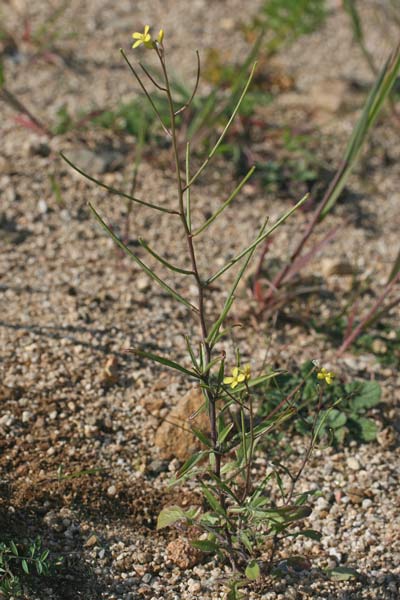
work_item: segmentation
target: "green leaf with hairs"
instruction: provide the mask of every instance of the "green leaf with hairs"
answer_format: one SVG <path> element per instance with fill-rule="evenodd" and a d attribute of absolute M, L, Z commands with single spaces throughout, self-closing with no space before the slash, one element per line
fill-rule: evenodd
<path fill-rule="evenodd" d="M 344 567 L 338 566 L 331 569 L 327 569 L 326 572 L 330 578 L 336 581 L 350 581 L 348 580 L 359 578 L 359 573 L 355 569 L 348 567 Z"/>
<path fill-rule="evenodd" d="M 259 578 L 260 576 L 260 568 L 258 563 L 254 560 L 253 560 L 248 563 L 248 564 L 245 570 L 245 574 L 248 579 L 251 580 L 255 580 Z"/>
<path fill-rule="evenodd" d="M 368 442 L 375 440 L 377 436 L 378 432 L 378 428 L 376 424 L 373 420 L 366 417 L 359 417 L 356 422 L 357 427 L 360 429 L 360 435 L 363 441 Z"/>
<path fill-rule="evenodd" d="M 167 527 L 174 524 L 178 521 L 186 518 L 183 509 L 178 506 L 174 505 L 167 507 L 163 508 L 158 517 L 157 522 L 157 530 Z"/>
<path fill-rule="evenodd" d="M 202 551 L 203 552 L 218 552 L 219 548 L 218 544 L 210 540 L 190 540 L 190 545 Z"/>

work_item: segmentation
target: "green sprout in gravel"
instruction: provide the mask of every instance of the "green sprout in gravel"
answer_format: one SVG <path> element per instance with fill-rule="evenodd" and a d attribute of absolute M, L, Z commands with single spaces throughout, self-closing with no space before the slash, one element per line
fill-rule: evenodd
<path fill-rule="evenodd" d="M 191 366 L 142 349 L 132 349 L 135 355 L 175 370 L 200 386 L 204 401 L 198 412 L 207 412 L 209 425 L 208 432 L 191 429 L 204 447 L 186 461 L 177 473 L 174 484 L 190 479 L 196 481 L 203 495 L 203 507 L 190 507 L 187 511 L 179 506 L 169 506 L 163 509 L 158 518 L 158 529 L 173 525 L 197 531 L 199 536 L 190 543 L 200 550 L 230 563 L 233 572 L 227 597 L 233 599 L 242 597 L 239 588 L 275 569 L 278 545 L 284 538 L 303 535 L 313 540 L 319 540 L 320 533 L 303 526 L 303 521 L 312 513 L 307 499 L 316 492 L 297 494 L 295 489 L 316 439 L 312 426 L 309 446 L 300 468 L 293 472 L 288 468 L 284 471 L 267 461 L 263 469 L 255 468 L 256 450 L 261 440 L 279 427 L 296 412 L 290 394 L 269 413 L 258 419 L 254 390 L 277 376 L 275 371 L 254 375 L 251 364 L 243 364 L 240 351 L 236 349 L 236 358 L 228 361 L 224 341 L 233 328 L 226 324 L 240 282 L 257 248 L 304 202 L 305 197 L 270 226 L 266 217 L 252 241 L 225 264 L 207 274 L 200 271 L 200 251 L 197 242 L 211 227 L 224 210 L 228 209 L 254 171 L 252 167 L 212 214 L 198 224 L 192 220 L 193 188 L 203 174 L 220 147 L 237 113 L 251 83 L 256 67 L 254 63 L 235 106 L 219 136 L 203 161 L 192 170 L 190 140 L 183 146 L 178 141 L 178 116 L 188 108 L 196 94 L 200 76 L 200 59 L 197 51 L 197 74 L 193 92 L 183 105 L 177 106 L 172 98 L 163 29 L 155 39 L 147 25 L 142 32 L 133 34 L 135 52 L 151 52 L 161 66 L 161 75 L 156 80 L 145 65 L 140 64 L 144 76 L 140 74 L 122 49 L 121 54 L 153 110 L 171 146 L 176 184 L 176 205 L 166 205 L 127 194 L 85 173 L 64 156 L 65 160 L 81 174 L 109 191 L 137 205 L 165 213 L 180 224 L 190 266 L 185 268 L 166 259 L 139 237 L 138 244 L 165 269 L 187 279 L 183 290 L 196 289 L 196 300 L 187 297 L 159 275 L 117 236 L 94 207 L 89 205 L 97 221 L 120 248 L 154 281 L 187 310 L 197 324 L 200 335 L 193 339 L 186 335 L 186 344 Z M 213 295 L 213 284 L 234 267 L 236 272 L 225 294 L 225 301 L 217 314 L 209 314 L 208 301 Z M 144 75 L 165 96 L 169 107 L 168 120 L 159 112 L 145 84 Z M 320 385 L 314 375 L 315 385 L 322 391 L 326 380 Z M 276 487 L 275 496 L 270 495 L 271 487 Z"/>
<path fill-rule="evenodd" d="M 50 575 L 52 568 L 61 565 L 60 559 L 56 561 L 49 556 L 49 550 L 43 548 L 39 537 L 34 540 L 22 543 L 12 540 L 0 542 L 0 596 L 8 598 L 19 597 L 23 595 L 22 586 L 30 577 Z"/>

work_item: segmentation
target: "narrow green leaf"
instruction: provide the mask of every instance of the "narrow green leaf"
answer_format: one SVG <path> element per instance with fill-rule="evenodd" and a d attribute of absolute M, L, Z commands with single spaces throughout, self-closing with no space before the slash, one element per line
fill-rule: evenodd
<path fill-rule="evenodd" d="M 296 506 L 300 506 L 304 504 L 305 504 L 310 496 L 322 497 L 322 492 L 319 490 L 310 490 L 303 493 L 302 493 L 297 497 L 295 502 Z"/>
<path fill-rule="evenodd" d="M 61 158 L 71 167 L 80 174 L 90 181 L 105 189 L 109 192 L 113 194 L 118 195 L 138 204 L 143 205 L 158 211 L 170 214 L 179 214 L 178 211 L 170 209 L 157 205 L 141 200 L 117 189 L 109 186 L 103 182 L 84 172 L 71 161 L 60 151 Z"/>
<path fill-rule="evenodd" d="M 224 509 L 210 490 L 202 481 L 201 485 L 203 493 L 207 501 L 212 509 L 218 514 L 222 516 L 226 517 L 226 513 L 225 509 Z"/>
<path fill-rule="evenodd" d="M 187 270 L 173 265 L 157 253 L 141 238 L 138 239 L 140 245 L 151 255 L 162 264 L 170 270 L 177 273 L 185 275 L 193 275 L 193 271 Z"/>
<path fill-rule="evenodd" d="M 2 61 L 0 59 L 0 89 L 5 85 L 5 81 L 4 66 Z"/>
<path fill-rule="evenodd" d="M 228 327 L 221 331 L 215 339 L 215 344 L 217 344 L 222 338 L 231 333 L 234 328 L 237 327 L 242 327 L 242 325 L 240 324 L 235 324 L 229 327 Z"/>
<path fill-rule="evenodd" d="M 39 561 L 35 562 L 36 568 L 38 575 L 41 575 L 43 572 L 43 566 L 41 562 Z"/>
<path fill-rule="evenodd" d="M 215 340 L 218 335 L 219 329 L 223 323 L 227 316 L 233 304 L 234 300 L 234 296 L 230 295 L 227 299 L 223 308 L 222 312 L 210 331 L 208 336 L 207 341 L 211 346 L 215 345 Z"/>
<path fill-rule="evenodd" d="M 218 356 L 212 360 L 207 364 L 203 367 L 202 372 L 203 375 L 209 373 L 214 366 L 219 363 L 224 362 L 224 359 L 220 357 L 222 356 Z"/>
<path fill-rule="evenodd" d="M 202 459 L 207 455 L 207 452 L 201 451 L 198 452 L 193 454 L 183 465 L 179 470 L 176 476 L 176 482 L 181 479 L 188 474 L 191 469 Z"/>
<path fill-rule="evenodd" d="M 157 522 L 157 530 L 167 527 L 175 523 L 180 520 L 186 518 L 183 509 L 178 506 L 174 505 L 167 507 L 163 508 L 158 517 Z"/>
<path fill-rule="evenodd" d="M 186 222 L 189 233 L 191 233 L 192 229 L 191 218 L 191 190 L 188 184 L 190 180 L 190 142 L 187 142 L 186 147 L 185 167 L 186 173 L 185 172 L 186 180 L 186 212 L 185 210 L 186 218 Z"/>
<path fill-rule="evenodd" d="M 107 224 L 103 220 L 92 205 L 89 202 L 89 207 L 93 213 L 98 222 L 118 246 L 131 258 L 136 262 L 147 275 L 155 281 L 174 298 L 188 308 L 198 313 L 198 309 L 184 298 L 161 279 L 144 263 L 123 243 L 121 239 L 117 237 Z"/>
<path fill-rule="evenodd" d="M 218 445 L 222 445 L 228 436 L 232 429 L 234 425 L 233 423 L 230 423 L 224 427 L 218 434 L 218 441 L 217 439 Z"/>
<path fill-rule="evenodd" d="M 199 168 L 186 185 L 186 187 L 190 187 L 197 179 L 204 170 L 211 159 L 215 154 L 223 140 L 238 111 L 253 78 L 257 63 L 255 62 L 250 73 L 250 74 L 238 101 L 229 119 L 220 136 L 212 149 L 205 160 Z"/>
<path fill-rule="evenodd" d="M 239 499 L 231 488 L 217 476 L 216 477 L 215 473 L 210 473 L 211 478 L 215 481 L 216 485 L 217 488 L 225 492 L 227 496 L 231 497 L 236 503 L 240 503 Z M 230 463 L 225 463 L 224 467 L 228 464 L 228 467 Z M 221 469 L 221 474 L 223 474 L 222 471 Z M 230 467 L 232 467 L 231 463 Z"/>
<path fill-rule="evenodd" d="M 171 360 L 155 354 L 150 352 L 145 351 L 140 349 L 132 349 L 129 351 L 138 356 L 146 358 L 163 365 L 176 370 L 190 377 L 193 377 L 197 379 L 201 379 L 200 375 L 194 371 L 192 371 Z"/>
<path fill-rule="evenodd" d="M 21 562 L 21 565 L 24 572 L 28 575 L 29 575 L 29 569 L 27 561 L 24 558 Z"/>
<path fill-rule="evenodd" d="M 11 540 L 9 544 L 12 552 L 15 555 L 13 556 L 18 556 L 18 550 L 13 540 Z"/>
<path fill-rule="evenodd" d="M 190 540 L 190 545 L 202 551 L 203 552 L 218 552 L 219 550 L 219 546 L 215 542 L 208 540 Z"/>
<path fill-rule="evenodd" d="M 241 268 L 238 273 L 230 290 L 224 306 L 219 317 L 212 327 L 207 338 L 208 343 L 213 346 L 215 342 L 215 338 L 218 336 L 219 330 L 222 324 L 226 318 L 234 301 L 234 296 L 236 289 L 246 270 L 248 265 L 251 260 L 256 249 L 256 245 L 252 250 L 249 251 L 247 256 Z M 266 226 L 267 222 L 265 222 L 260 230 L 260 234 L 262 234 Z"/>
<path fill-rule="evenodd" d="M 222 383 L 224 378 L 225 366 L 225 359 L 222 359 L 220 365 L 218 372 L 217 379 L 217 385 L 220 386 L 221 386 Z"/>
<path fill-rule="evenodd" d="M 212 224 L 215 220 L 231 203 L 235 198 L 245 184 L 252 175 L 255 169 L 255 166 L 253 166 L 241 181 L 229 197 L 217 210 L 210 218 L 206 220 L 204 224 L 197 229 L 193 234 L 193 237 L 197 236 L 205 230 L 208 226 Z"/>
<path fill-rule="evenodd" d="M 391 283 L 394 278 L 396 277 L 400 270 L 400 249 L 393 264 L 389 277 L 387 281 L 387 285 Z"/>
<path fill-rule="evenodd" d="M 264 225 L 262 231 L 256 239 L 245 249 L 232 259 L 216 273 L 207 280 L 207 285 L 213 282 L 234 265 L 247 254 L 254 251 L 260 243 L 261 243 L 269 236 L 293 214 L 308 198 L 309 194 L 306 194 L 299 202 L 282 216 L 276 222 L 268 231 L 264 231 L 267 221 Z"/>
<path fill-rule="evenodd" d="M 192 427 L 191 426 L 191 430 L 196 437 L 206 446 L 210 448 L 212 448 L 212 443 L 210 439 L 200 430 L 196 428 Z"/>
<path fill-rule="evenodd" d="M 245 574 L 248 579 L 251 580 L 255 580 L 259 578 L 260 576 L 260 568 L 257 562 L 258 561 L 253 560 L 248 563 L 248 564 L 245 570 Z"/>
<path fill-rule="evenodd" d="M 326 571 L 330 578 L 336 581 L 347 581 L 359 577 L 359 573 L 355 569 L 348 567 L 344 567 L 338 566 L 331 569 L 327 569 Z"/>
<path fill-rule="evenodd" d="M 251 555 L 253 552 L 253 546 L 248 536 L 245 532 L 241 532 L 239 535 L 239 538 L 240 540 Z"/>
<path fill-rule="evenodd" d="M 42 554 L 40 558 L 41 562 L 45 562 L 49 555 L 49 550 L 45 550 Z"/>
<path fill-rule="evenodd" d="M 198 361 L 196 357 L 195 356 L 194 352 L 190 343 L 189 337 L 186 335 L 184 335 L 186 346 L 194 367 L 197 371 L 200 371 L 200 369 Z"/>
<path fill-rule="evenodd" d="M 301 506 L 296 506 L 282 507 L 263 511 L 264 516 L 269 519 L 278 523 L 289 523 L 304 519 L 311 515 L 312 509 L 308 506 L 305 505 Z"/>
<path fill-rule="evenodd" d="M 321 541 L 322 537 L 321 533 L 315 530 L 311 529 L 307 529 L 296 532 L 287 534 L 286 538 L 287 537 L 297 537 L 302 536 L 317 541 Z"/>

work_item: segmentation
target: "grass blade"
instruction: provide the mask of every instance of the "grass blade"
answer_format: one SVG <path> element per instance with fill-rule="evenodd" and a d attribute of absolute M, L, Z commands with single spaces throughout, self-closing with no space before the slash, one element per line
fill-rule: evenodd
<path fill-rule="evenodd" d="M 388 97 L 398 76 L 400 65 L 400 44 L 396 50 L 389 58 L 380 72 L 372 89 L 368 97 L 360 118 L 353 132 L 348 144 L 342 166 L 339 171 L 338 175 L 335 179 L 335 183 L 329 191 L 329 195 L 320 214 L 321 218 L 325 217 L 335 204 L 345 185 L 370 131 L 374 125 L 380 113 L 384 103 Z"/>

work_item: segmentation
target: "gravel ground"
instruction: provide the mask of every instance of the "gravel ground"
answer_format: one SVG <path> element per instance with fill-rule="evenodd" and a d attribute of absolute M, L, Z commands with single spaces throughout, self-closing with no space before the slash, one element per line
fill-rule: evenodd
<path fill-rule="evenodd" d="M 157 514 L 164 505 L 179 502 L 187 506 L 199 501 L 195 489 L 168 489 L 167 483 L 180 464 L 154 444 L 155 431 L 188 391 L 185 381 L 126 354 L 127 348 L 143 345 L 175 358 L 184 355 L 183 333 L 187 331 L 187 314 L 117 252 L 95 223 L 86 205 L 89 199 L 119 231 L 124 224 L 125 206 L 72 172 L 59 157 L 60 150 L 100 172 L 109 185 L 128 186 L 135 139 L 113 139 L 101 129 L 84 129 L 49 139 L 17 124 L 13 110 L 2 102 L 0 165 L 0 305 L 1 377 L 0 454 L 1 475 L 0 520 L 2 528 L 17 535 L 41 535 L 44 545 L 66 557 L 58 578 L 39 579 L 25 598 L 41 600 L 83 599 L 214 600 L 223 597 L 221 581 L 229 572 L 212 560 L 197 560 L 174 531 L 155 531 Z M 232 316 L 246 325 L 235 337 L 256 369 L 266 358 L 275 367 L 295 369 L 304 360 L 317 358 L 336 371 L 341 381 L 377 379 L 383 387 L 383 407 L 372 414 L 380 428 L 377 442 L 316 450 L 304 474 L 301 489 L 322 489 L 309 524 L 322 532 L 322 543 L 294 541 L 289 551 L 308 555 L 312 568 L 277 579 L 268 578 L 248 589 L 245 598 L 299 600 L 308 598 L 396 600 L 400 596 L 399 475 L 399 362 L 382 367 L 377 354 L 348 352 L 338 360 L 331 339 L 308 329 L 295 319 L 259 322 L 248 286 L 243 285 Z M 83 107 L 94 110 L 132 97 L 135 88 L 119 58 L 119 46 L 129 47 L 130 33 L 148 22 L 165 28 L 171 63 L 179 75 L 194 80 L 192 48 L 204 55 L 209 47 L 217 47 L 228 61 L 241 60 L 247 47 L 238 26 L 258 11 L 261 1 L 247 1 L 245 15 L 240 0 L 194 0 L 188 4 L 177 0 L 71 2 L 54 26 L 56 51 L 43 55 L 21 34 L 25 16 L 34 30 L 51 16 L 53 3 L 10 0 L 1 8 L 5 28 L 16 38 L 18 52 L 3 49 L 9 89 L 45 122 L 51 121 L 65 102 L 72 113 Z M 349 263 L 364 282 L 372 281 L 379 292 L 398 250 L 399 212 L 399 131 L 388 112 L 377 127 L 328 227 L 339 226 L 341 233 L 306 275 L 318 275 L 318 291 L 298 306 L 301 313 L 329 317 L 349 285 L 348 277 L 330 274 L 337 263 Z M 371 78 L 336 0 L 326 26 L 275 57 L 273 66 L 296 83 L 261 113 L 266 124 L 256 143 L 268 154 L 275 151 L 270 136 L 279 126 L 305 124 L 318 132 L 316 146 L 328 171 L 336 166 Z M 273 223 L 302 193 L 264 193 L 257 182 L 246 185 L 233 213 L 226 211 L 202 249 L 200 268 L 221 264 L 250 239 L 267 213 Z M 184 244 L 176 222 L 143 209 L 134 214 L 132 238 L 143 232 L 151 247 L 167 249 L 171 261 L 180 255 Z M 175 196 L 174 181 L 165 171 L 170 165 L 167 149 L 149 150 L 140 168 L 138 194 L 167 203 Z M 210 176 L 196 184 L 197 220 L 208 214 L 232 186 L 233 166 L 218 158 Z M 366 0 L 363 8 L 367 37 L 379 60 L 384 60 L 398 33 L 375 1 Z M 270 256 L 276 261 L 291 250 L 295 234 L 309 217 L 304 211 L 278 231 Z M 337 566 L 354 567 L 361 575 L 353 581 L 331 581 L 323 570 Z M 304 439 L 291 437 L 292 461 L 301 461 Z M 374 298 L 371 286 L 359 308 L 362 312 Z M 257 469 L 268 468 L 267 450 L 258 457 Z M 388 322 L 397 329 L 399 311 L 394 309 Z M 215 289 L 216 303 L 223 301 L 224 286 Z M 53 177 L 61 188 L 57 199 L 52 188 Z M 63 479 L 60 474 L 81 474 Z"/>

